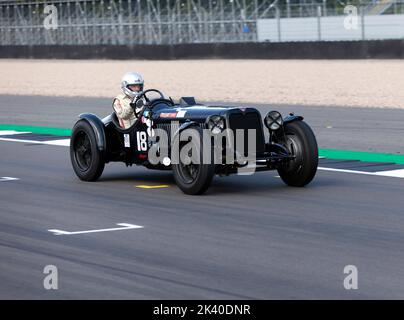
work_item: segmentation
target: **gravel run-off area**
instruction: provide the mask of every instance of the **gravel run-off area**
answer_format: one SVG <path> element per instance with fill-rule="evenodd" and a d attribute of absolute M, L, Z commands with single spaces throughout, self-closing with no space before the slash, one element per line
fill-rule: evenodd
<path fill-rule="evenodd" d="M 163 61 L 128 60 L 123 61 L 111 60 L 51 60 L 1 59 L 0 94 L 21 95 L 111 97 L 120 93 L 120 80 L 125 71 L 137 71 L 145 75 L 145 88 L 157 88 L 176 99 L 182 96 L 193 96 L 202 101 L 220 101 L 289 104 L 404 108 L 404 60 L 185 60 Z"/>

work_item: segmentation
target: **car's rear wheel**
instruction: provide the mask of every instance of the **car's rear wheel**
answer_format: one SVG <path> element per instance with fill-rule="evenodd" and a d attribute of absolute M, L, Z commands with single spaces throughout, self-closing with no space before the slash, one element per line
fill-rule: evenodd
<path fill-rule="evenodd" d="M 215 171 L 215 166 L 213 162 L 206 164 L 203 163 L 203 148 L 206 147 L 211 148 L 211 146 L 203 146 L 202 129 L 198 127 L 191 128 L 195 131 L 191 141 L 183 142 L 179 144 L 180 155 L 182 149 L 188 144 L 193 144 L 194 148 L 187 154 L 192 159 L 192 150 L 198 150 L 199 163 L 189 162 L 191 163 L 186 163 L 179 156 L 179 163 L 172 165 L 175 180 L 177 185 L 185 194 L 196 195 L 204 193 L 209 187 L 212 181 Z M 198 143 L 193 139 L 199 139 Z M 188 149 L 190 145 L 186 148 Z"/>
<path fill-rule="evenodd" d="M 102 155 L 97 146 L 95 133 L 91 125 L 86 120 L 82 120 L 77 122 L 73 129 L 70 144 L 70 156 L 73 168 L 77 176 L 84 181 L 96 181 L 101 175 L 105 166 L 105 162 Z"/>
<path fill-rule="evenodd" d="M 303 121 L 295 121 L 287 124 L 284 127 L 286 140 L 284 143 L 291 154 L 295 156 L 295 159 L 290 161 L 278 168 L 278 172 L 282 180 L 289 186 L 302 187 L 310 183 L 316 174 L 318 163 L 318 148 L 316 139 L 314 134 L 310 127 Z"/>

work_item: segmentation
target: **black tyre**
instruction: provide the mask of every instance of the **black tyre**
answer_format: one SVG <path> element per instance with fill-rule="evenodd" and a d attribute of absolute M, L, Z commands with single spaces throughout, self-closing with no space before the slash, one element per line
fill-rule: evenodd
<path fill-rule="evenodd" d="M 76 123 L 72 132 L 70 148 L 70 156 L 73 168 L 77 176 L 84 181 L 96 181 L 101 175 L 105 166 L 105 162 L 101 153 L 98 149 L 96 139 L 95 133 L 91 125 L 86 120 L 81 120 Z"/>
<path fill-rule="evenodd" d="M 296 158 L 277 169 L 282 180 L 289 186 L 302 187 L 310 183 L 316 174 L 318 163 L 318 148 L 316 139 L 312 130 L 304 121 L 295 121 L 285 125 L 285 131 L 286 141 L 284 141 L 288 149 Z"/>
<path fill-rule="evenodd" d="M 182 149 L 189 143 L 194 143 L 195 148 L 199 148 L 195 143 L 194 139 L 198 139 L 200 148 L 198 153 L 199 163 L 194 163 L 184 164 L 179 158 L 179 164 L 174 164 L 172 165 L 175 181 L 179 188 L 185 193 L 191 195 L 196 195 L 204 193 L 209 187 L 212 181 L 212 179 L 215 173 L 215 166 L 212 160 L 210 164 L 203 164 L 203 148 L 202 129 L 196 126 L 191 129 L 195 130 L 195 134 L 190 142 L 183 142 L 179 144 L 180 155 Z M 192 152 L 187 155 L 192 156 Z M 210 148 L 212 146 L 205 146 Z"/>

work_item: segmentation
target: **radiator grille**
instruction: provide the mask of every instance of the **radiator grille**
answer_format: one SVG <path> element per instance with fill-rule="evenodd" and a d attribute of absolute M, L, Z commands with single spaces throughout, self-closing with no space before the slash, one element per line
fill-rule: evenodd
<path fill-rule="evenodd" d="M 248 129 L 256 129 L 256 151 L 257 153 L 265 151 L 265 142 L 263 133 L 262 129 L 262 125 L 261 118 L 259 114 L 255 112 L 250 112 L 245 114 L 237 113 L 231 114 L 229 120 L 231 129 L 234 130 L 235 144 L 236 147 L 236 129 L 244 129 L 244 153 L 246 154 L 248 150 Z"/>

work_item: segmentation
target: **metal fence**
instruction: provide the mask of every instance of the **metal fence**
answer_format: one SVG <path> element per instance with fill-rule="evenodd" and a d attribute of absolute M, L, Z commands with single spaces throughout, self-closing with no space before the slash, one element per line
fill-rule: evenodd
<path fill-rule="evenodd" d="M 257 29 L 257 21 L 261 19 L 291 17 L 300 17 L 317 16 L 320 7 L 323 16 L 344 14 L 341 1 L 267 0 L 126 0 L 27 1 L 0 1 L 0 45 L 106 45 L 165 44 L 226 42 L 258 42 Z M 393 13 L 404 13 L 404 1 L 395 1 L 386 8 L 386 0 L 361 2 L 361 8 L 367 12 L 379 5 Z M 57 29 L 46 29 L 44 23 L 48 16 L 57 10 Z M 55 5 L 48 11 L 44 10 L 48 5 Z"/>

